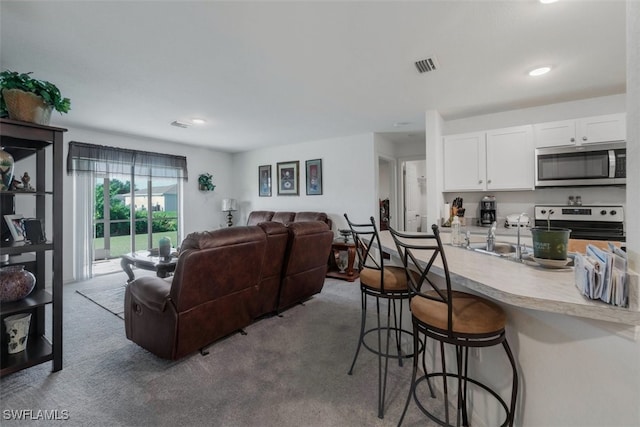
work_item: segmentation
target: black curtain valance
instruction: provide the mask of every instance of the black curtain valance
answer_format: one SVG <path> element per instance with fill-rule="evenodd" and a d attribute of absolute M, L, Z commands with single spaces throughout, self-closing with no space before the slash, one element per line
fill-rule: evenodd
<path fill-rule="evenodd" d="M 127 175 L 132 173 L 144 176 L 188 179 L 187 164 L 186 157 L 113 147 L 92 144 L 74 141 L 70 141 L 67 162 L 67 174 L 78 172 L 107 173 L 123 174 Z"/>

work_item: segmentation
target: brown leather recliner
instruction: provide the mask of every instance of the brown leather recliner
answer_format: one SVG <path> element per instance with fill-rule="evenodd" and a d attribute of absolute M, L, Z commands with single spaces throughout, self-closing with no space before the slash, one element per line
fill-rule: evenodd
<path fill-rule="evenodd" d="M 175 360 L 202 348 L 216 340 L 247 326 L 260 314 L 259 287 L 267 245 L 267 236 L 261 227 L 255 226 L 229 228 L 208 232 L 190 234 L 184 241 L 174 276 L 166 280 L 155 277 L 141 277 L 128 284 L 125 296 L 125 325 L 126 337 L 160 357 Z"/>
<path fill-rule="evenodd" d="M 289 239 L 278 301 L 278 312 L 310 297 L 322 290 L 327 269 L 327 262 L 334 236 L 326 223 L 318 221 L 294 222 L 288 225 Z"/>

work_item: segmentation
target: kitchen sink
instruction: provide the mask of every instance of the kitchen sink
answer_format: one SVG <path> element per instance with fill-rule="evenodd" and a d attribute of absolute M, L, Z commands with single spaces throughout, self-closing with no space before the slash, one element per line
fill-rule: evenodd
<path fill-rule="evenodd" d="M 496 242 L 494 245 L 493 251 L 488 251 L 486 242 L 482 242 L 478 243 L 470 243 L 467 249 L 471 250 L 475 252 L 493 256 L 500 257 L 512 260 L 516 260 L 516 249 L 517 245 L 513 243 L 503 242 Z M 527 258 L 531 256 L 533 252 L 531 247 L 522 246 L 522 258 Z"/>
<path fill-rule="evenodd" d="M 508 243 L 503 243 L 499 242 L 495 243 L 493 251 L 487 251 L 487 242 L 481 242 L 479 243 L 471 243 L 468 248 L 468 249 L 493 255 L 501 256 L 506 255 L 512 254 L 516 252 L 516 244 Z"/>

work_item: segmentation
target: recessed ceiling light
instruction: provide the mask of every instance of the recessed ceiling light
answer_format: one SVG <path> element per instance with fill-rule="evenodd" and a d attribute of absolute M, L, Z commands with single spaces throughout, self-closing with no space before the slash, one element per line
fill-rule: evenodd
<path fill-rule="evenodd" d="M 559 0 L 539 0 L 540 3 L 545 4 L 549 4 L 557 2 Z"/>
<path fill-rule="evenodd" d="M 192 118 L 191 121 L 194 124 L 202 124 L 206 123 L 206 120 L 201 118 Z"/>
<path fill-rule="evenodd" d="M 539 76 L 543 75 L 547 73 L 551 70 L 551 67 L 545 66 L 546 67 L 542 67 L 531 70 L 528 74 L 531 76 Z"/>

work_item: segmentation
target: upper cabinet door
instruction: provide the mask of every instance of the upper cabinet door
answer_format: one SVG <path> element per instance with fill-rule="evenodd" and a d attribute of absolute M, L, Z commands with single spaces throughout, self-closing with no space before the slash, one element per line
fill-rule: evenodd
<path fill-rule="evenodd" d="M 615 114 L 589 117 L 573 120 L 569 120 L 536 124 L 533 126 L 535 143 L 536 148 L 572 145 L 578 145 L 603 142 L 623 141 L 626 140 L 626 113 Z"/>
<path fill-rule="evenodd" d="M 485 132 L 464 134 L 448 136 L 443 138 L 444 148 L 444 191 L 469 191 L 484 190 L 486 187 L 486 163 L 485 140 Z"/>
<path fill-rule="evenodd" d="M 613 114 L 607 115 L 584 118 L 577 121 L 577 128 L 578 143 L 585 144 L 604 142 L 622 141 L 626 140 L 626 114 Z"/>
<path fill-rule="evenodd" d="M 488 131 L 486 140 L 487 178 L 487 190 L 533 190 L 535 185 L 534 174 L 534 157 L 533 130 L 531 125 L 526 125 Z"/>
<path fill-rule="evenodd" d="M 575 120 L 563 120 L 565 121 L 560 121 L 541 123 L 533 125 L 533 129 L 536 148 L 569 145 L 574 145 L 576 142 L 576 131 Z"/>

